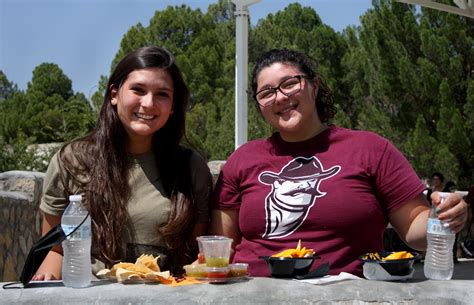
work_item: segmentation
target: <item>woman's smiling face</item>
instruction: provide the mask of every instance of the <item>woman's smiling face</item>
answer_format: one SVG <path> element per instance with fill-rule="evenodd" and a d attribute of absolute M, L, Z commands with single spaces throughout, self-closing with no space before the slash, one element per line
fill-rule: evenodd
<path fill-rule="evenodd" d="M 117 107 L 117 112 L 120 119 L 126 130 L 128 137 L 128 151 L 134 153 L 142 153 L 151 149 L 153 134 L 165 125 L 172 113 L 174 90 L 172 77 L 167 71 L 161 68 L 148 68 L 132 71 L 119 89 L 113 88 L 111 92 L 111 103 Z"/>
<path fill-rule="evenodd" d="M 315 104 L 315 100 L 318 88 L 316 82 L 305 78 L 301 78 L 301 90 L 293 95 L 289 97 L 277 90 L 276 93 L 275 101 L 271 106 L 265 107 L 260 106 L 261 113 L 267 122 L 273 127 L 279 130 L 282 138 L 288 141 L 297 141 L 308 138 L 310 133 L 314 132 L 315 126 L 319 126 L 321 123 L 318 116 Z M 291 77 L 302 74 L 298 68 L 292 65 L 277 62 L 261 70 L 258 75 L 257 80 L 257 92 L 267 87 L 276 87 L 283 81 Z"/>

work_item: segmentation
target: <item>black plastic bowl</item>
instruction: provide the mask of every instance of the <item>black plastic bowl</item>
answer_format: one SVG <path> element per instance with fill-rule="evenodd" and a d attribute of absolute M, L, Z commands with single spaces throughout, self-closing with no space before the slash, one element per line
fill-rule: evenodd
<path fill-rule="evenodd" d="M 314 261 L 314 260 L 318 258 L 317 256 L 298 258 L 278 257 L 264 256 L 259 257 L 263 259 L 267 262 L 267 264 L 272 276 L 275 277 L 289 278 L 307 274 L 309 271 Z"/>
<path fill-rule="evenodd" d="M 390 275 L 397 276 L 403 276 L 409 274 L 413 265 L 415 260 L 419 258 L 419 254 L 416 252 L 409 252 L 414 256 L 411 258 L 402 259 L 394 260 L 377 260 L 364 258 L 366 255 L 361 256 L 360 259 L 364 262 L 373 262 L 377 263 L 387 271 Z M 395 252 L 380 252 L 380 257 L 385 257 Z"/>

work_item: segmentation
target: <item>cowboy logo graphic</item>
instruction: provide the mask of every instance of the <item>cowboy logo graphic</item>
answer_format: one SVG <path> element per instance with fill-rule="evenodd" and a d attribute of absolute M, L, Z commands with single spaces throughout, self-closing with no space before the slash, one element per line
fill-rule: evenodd
<path fill-rule="evenodd" d="M 319 191 L 319 186 L 322 180 L 327 179 L 337 174 L 341 168 L 340 166 L 334 166 L 328 170 L 324 170 L 322 164 L 315 156 L 309 158 L 297 157 L 284 166 L 279 173 L 267 171 L 263 172 L 259 175 L 259 181 L 264 184 L 273 186 L 270 192 L 267 196 L 265 204 L 266 214 L 266 228 L 262 238 L 281 238 L 289 235 L 299 228 L 306 218 L 310 210 L 315 203 L 317 198 L 325 195 L 326 193 Z"/>

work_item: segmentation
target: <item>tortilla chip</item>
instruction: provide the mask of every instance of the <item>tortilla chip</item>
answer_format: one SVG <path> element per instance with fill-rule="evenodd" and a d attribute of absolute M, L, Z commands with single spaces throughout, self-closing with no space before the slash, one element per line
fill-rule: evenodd
<path fill-rule="evenodd" d="M 116 264 L 110 269 L 101 269 L 96 275 L 101 278 L 106 277 L 110 279 L 115 279 L 119 282 L 135 282 L 139 281 L 146 282 L 162 282 L 160 283 L 168 284 L 172 282 L 173 278 L 168 271 L 161 272 L 157 262 L 159 257 L 153 257 L 153 255 L 147 255 L 143 254 L 137 259 L 135 263 L 121 262 Z"/>

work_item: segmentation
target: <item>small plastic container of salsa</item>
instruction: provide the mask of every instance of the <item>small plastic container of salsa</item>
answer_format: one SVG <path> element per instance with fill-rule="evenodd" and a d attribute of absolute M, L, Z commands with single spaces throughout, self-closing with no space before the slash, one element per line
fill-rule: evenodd
<path fill-rule="evenodd" d="M 236 263 L 229 265 L 230 269 L 230 276 L 233 277 L 239 277 L 246 276 L 247 274 L 248 264 L 246 263 Z"/>
<path fill-rule="evenodd" d="M 230 274 L 230 267 L 209 267 L 207 268 L 206 269 L 207 273 L 207 277 L 210 279 L 219 279 L 228 278 Z"/>
<path fill-rule="evenodd" d="M 183 266 L 183 270 L 184 269 L 187 276 L 199 278 L 203 278 L 207 277 L 207 273 L 206 266 L 205 264 L 196 264 L 192 265 L 187 265 Z"/>

